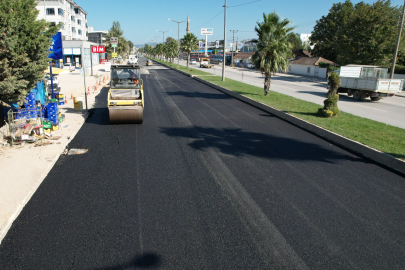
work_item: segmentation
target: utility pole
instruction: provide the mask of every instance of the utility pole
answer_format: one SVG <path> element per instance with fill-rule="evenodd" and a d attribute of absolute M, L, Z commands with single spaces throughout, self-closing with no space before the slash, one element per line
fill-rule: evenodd
<path fill-rule="evenodd" d="M 233 41 L 232 45 L 231 60 L 231 65 L 229 66 L 233 67 L 234 66 L 233 63 L 233 59 L 234 45 L 234 34 L 238 32 L 238 30 L 230 30 L 230 32 L 233 32 Z"/>
<path fill-rule="evenodd" d="M 222 81 L 225 81 L 225 73 L 226 55 L 226 49 L 225 51 L 226 45 L 226 14 L 227 4 L 226 6 L 227 1 L 225 0 L 224 9 L 224 29 L 223 52 L 223 58 L 222 75 Z"/>
<path fill-rule="evenodd" d="M 393 79 L 394 75 L 396 60 L 399 47 L 401 35 L 402 30 L 403 26 L 404 19 L 405 13 L 405 2 L 404 0 L 403 12 L 400 25 L 399 28 L 397 40 L 396 46 L 395 50 L 392 64 L 391 69 L 390 79 Z"/>

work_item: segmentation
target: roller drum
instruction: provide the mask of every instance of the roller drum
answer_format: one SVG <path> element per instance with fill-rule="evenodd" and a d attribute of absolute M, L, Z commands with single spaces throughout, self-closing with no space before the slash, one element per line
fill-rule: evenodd
<path fill-rule="evenodd" d="M 143 108 L 139 106 L 118 106 L 114 107 L 109 107 L 109 119 L 111 124 L 141 124 L 143 121 Z"/>

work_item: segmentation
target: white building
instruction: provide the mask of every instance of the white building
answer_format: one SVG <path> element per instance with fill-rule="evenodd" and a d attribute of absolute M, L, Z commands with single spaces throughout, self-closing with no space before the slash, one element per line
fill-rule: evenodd
<path fill-rule="evenodd" d="M 107 37 L 109 31 L 95 31 L 94 32 L 93 27 L 89 26 L 88 29 L 88 41 L 89 41 L 100 44 L 101 45 L 106 45 Z"/>
<path fill-rule="evenodd" d="M 76 68 L 89 67 L 96 65 L 100 63 L 100 59 L 104 59 L 105 55 L 90 52 L 92 46 L 96 46 L 100 43 L 89 40 L 88 39 L 87 12 L 85 11 L 72 0 L 37 0 L 37 10 L 39 10 L 38 19 L 43 19 L 56 25 L 62 23 L 60 31 L 62 35 L 63 59 L 55 60 L 51 60 L 53 66 L 62 67 L 66 63 L 73 64 Z M 101 38 L 107 35 L 102 33 Z"/>
<path fill-rule="evenodd" d="M 62 35 L 63 40 L 87 40 L 87 12 L 86 12 L 72 0 L 37 0 L 37 10 L 39 10 L 38 19 L 43 19 L 56 25 L 62 23 L 60 31 Z"/>

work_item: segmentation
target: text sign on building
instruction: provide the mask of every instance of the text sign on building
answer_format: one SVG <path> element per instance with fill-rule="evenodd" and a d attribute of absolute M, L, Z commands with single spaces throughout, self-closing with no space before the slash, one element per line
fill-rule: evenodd
<path fill-rule="evenodd" d="M 109 60 L 107 59 L 100 59 L 100 64 L 109 62 Z"/>
<path fill-rule="evenodd" d="M 92 46 L 92 53 L 105 53 L 105 47 L 103 46 Z"/>
<path fill-rule="evenodd" d="M 201 35 L 213 35 L 213 29 L 211 28 L 201 28 Z"/>
<path fill-rule="evenodd" d="M 110 44 L 118 44 L 118 37 L 111 37 L 110 40 Z"/>

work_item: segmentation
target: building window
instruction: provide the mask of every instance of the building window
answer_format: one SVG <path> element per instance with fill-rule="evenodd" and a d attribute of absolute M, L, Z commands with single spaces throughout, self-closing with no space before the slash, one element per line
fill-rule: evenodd
<path fill-rule="evenodd" d="M 61 25 L 61 29 L 65 29 L 64 26 L 63 22 Z"/>
<path fill-rule="evenodd" d="M 63 10 L 60 8 L 58 8 L 58 14 L 63 16 L 64 14 Z"/>
<path fill-rule="evenodd" d="M 53 8 L 47 8 L 46 11 L 46 15 L 55 15 L 55 9 Z"/>
<path fill-rule="evenodd" d="M 80 15 L 81 13 L 80 9 L 78 8 L 73 9 L 75 10 L 75 13 Z"/>
<path fill-rule="evenodd" d="M 64 0 L 58 0 L 63 4 L 64 2 Z"/>
<path fill-rule="evenodd" d="M 74 5 L 72 4 L 70 5 L 72 10 L 74 10 Z"/>
<path fill-rule="evenodd" d="M 75 27 L 72 27 L 72 32 L 75 33 L 76 33 L 76 31 Z"/>
<path fill-rule="evenodd" d="M 71 21 L 75 22 L 73 21 L 75 21 L 75 17 L 73 16 L 71 16 Z"/>
<path fill-rule="evenodd" d="M 78 30 L 78 34 L 81 35 L 82 33 L 82 31 L 80 30 Z"/>
<path fill-rule="evenodd" d="M 50 27 L 55 26 L 57 24 L 54 22 L 50 22 Z"/>
<path fill-rule="evenodd" d="M 78 26 L 79 25 L 81 25 L 81 20 L 79 18 L 77 21 Z"/>

